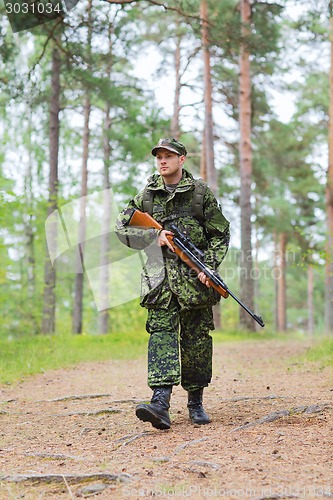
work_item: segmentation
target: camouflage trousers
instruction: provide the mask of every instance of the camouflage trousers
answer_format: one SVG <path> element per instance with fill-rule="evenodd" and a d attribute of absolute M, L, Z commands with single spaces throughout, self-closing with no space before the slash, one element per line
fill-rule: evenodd
<path fill-rule="evenodd" d="M 148 346 L 148 383 L 149 387 L 181 384 L 186 391 L 193 391 L 208 386 L 211 380 L 212 372 L 212 338 L 208 332 L 214 329 L 212 307 L 208 307 L 186 310 L 181 310 L 175 296 L 173 296 L 168 309 L 149 309 L 146 327 L 150 336 Z"/>

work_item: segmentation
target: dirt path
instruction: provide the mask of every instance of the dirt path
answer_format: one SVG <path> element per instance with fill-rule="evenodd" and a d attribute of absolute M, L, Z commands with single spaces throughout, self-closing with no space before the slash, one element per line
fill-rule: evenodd
<path fill-rule="evenodd" d="M 31 378 L 15 387 L 2 387 L 0 394 L 0 499 L 63 499 L 95 496 L 101 499 L 129 497 L 134 498 L 162 497 L 223 498 L 249 498 L 256 499 L 333 497 L 333 374 L 331 369 L 320 370 L 317 366 L 295 363 L 294 356 L 303 353 L 307 346 L 304 342 L 265 341 L 215 345 L 214 376 L 211 386 L 205 391 L 205 406 L 213 421 L 211 425 L 195 427 L 189 423 L 186 405 L 186 393 L 179 387 L 174 388 L 171 412 L 173 425 L 170 431 L 154 430 L 149 423 L 142 423 L 134 416 L 136 402 L 151 398 L 146 383 L 146 360 L 114 361 L 82 365 L 69 370 L 58 370 Z"/>

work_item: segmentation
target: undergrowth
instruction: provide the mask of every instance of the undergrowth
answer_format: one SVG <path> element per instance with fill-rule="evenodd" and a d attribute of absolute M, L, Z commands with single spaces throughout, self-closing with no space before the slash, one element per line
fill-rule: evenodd
<path fill-rule="evenodd" d="M 49 370 L 74 366 L 82 362 L 104 361 L 110 359 L 133 359 L 146 355 L 148 336 L 145 330 L 137 330 L 124 333 L 112 333 L 104 335 L 83 334 L 79 335 L 70 334 L 42 335 L 0 338 L 0 384 L 9 384 L 20 380 L 24 377 Z M 261 342 L 278 338 L 287 341 L 296 336 L 290 335 L 278 336 L 272 332 L 264 330 L 257 332 L 235 331 L 213 331 L 214 342 L 234 342 L 248 341 Z M 320 359 L 332 364 L 333 341 L 326 341 L 308 352 L 308 359 L 314 361 Z"/>
<path fill-rule="evenodd" d="M 333 366 L 333 338 L 324 338 L 318 342 L 312 347 L 308 350 L 305 356 L 305 359 L 311 362 L 319 362 L 322 367 L 327 366 Z"/>
<path fill-rule="evenodd" d="M 91 361 L 101 361 L 109 359 L 132 359 L 142 355 L 146 352 L 147 333 L 127 332 L 125 334 L 115 333 L 104 335 L 81 335 L 59 334 L 50 336 L 42 335 L 3 339 L 0 340 L 0 384 L 11 383 L 25 376 L 43 372 L 53 369 L 72 366 L 82 362 Z"/>

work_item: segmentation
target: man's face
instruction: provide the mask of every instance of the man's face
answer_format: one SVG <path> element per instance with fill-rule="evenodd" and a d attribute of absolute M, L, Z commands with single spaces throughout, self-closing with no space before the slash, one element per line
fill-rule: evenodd
<path fill-rule="evenodd" d="M 179 174 L 181 178 L 182 169 L 183 163 L 184 165 L 185 156 L 182 155 L 180 156 L 168 150 L 163 148 L 158 148 L 156 155 L 156 163 L 158 171 L 162 175 L 166 182 L 168 182 L 168 178 L 174 178 L 179 176 Z"/>

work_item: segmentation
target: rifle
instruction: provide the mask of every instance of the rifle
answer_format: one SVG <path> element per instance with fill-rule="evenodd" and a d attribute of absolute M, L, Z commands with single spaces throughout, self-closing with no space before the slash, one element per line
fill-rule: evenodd
<path fill-rule="evenodd" d="M 198 274 L 202 272 L 206 275 L 210 285 L 222 296 L 226 299 L 229 295 L 263 328 L 265 325 L 261 317 L 257 315 L 246 306 L 228 287 L 219 274 L 206 266 L 204 262 L 204 253 L 194 245 L 189 238 L 188 238 L 172 223 L 170 226 L 170 230 L 175 234 L 171 235 L 166 235 L 167 239 L 172 245 L 176 254 L 190 267 Z M 162 230 L 163 226 L 147 213 L 138 210 L 134 210 L 129 223 L 130 226 L 141 228 L 152 228 Z"/>

